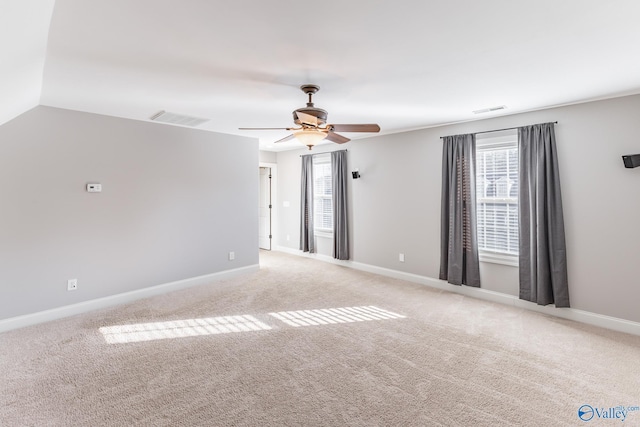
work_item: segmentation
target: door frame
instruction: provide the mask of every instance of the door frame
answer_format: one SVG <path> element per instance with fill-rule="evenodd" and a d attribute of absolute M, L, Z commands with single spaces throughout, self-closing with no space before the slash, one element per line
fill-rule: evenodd
<path fill-rule="evenodd" d="M 271 233 L 272 237 L 271 242 L 271 250 L 278 246 L 277 235 L 277 218 L 278 214 L 277 203 L 277 163 L 259 162 L 258 171 L 258 175 L 261 167 L 270 168 L 271 170 L 271 206 L 272 204 L 271 213 Z"/>

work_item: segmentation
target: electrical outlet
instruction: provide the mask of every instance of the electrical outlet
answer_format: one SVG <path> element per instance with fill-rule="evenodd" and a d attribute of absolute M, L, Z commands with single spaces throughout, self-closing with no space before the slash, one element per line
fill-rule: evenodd
<path fill-rule="evenodd" d="M 289 241 L 290 241 L 290 236 L 288 233 L 286 236 L 286 240 Z"/>
<path fill-rule="evenodd" d="M 235 259 L 235 253 L 233 252 L 229 252 L 229 260 L 231 261 Z"/>
<path fill-rule="evenodd" d="M 68 291 L 72 291 L 77 290 L 78 286 L 78 280 L 76 279 L 69 279 L 68 282 L 67 289 Z"/>
<path fill-rule="evenodd" d="M 403 253 L 400 253 L 399 256 L 399 261 L 401 262 L 405 262 L 405 257 Z"/>

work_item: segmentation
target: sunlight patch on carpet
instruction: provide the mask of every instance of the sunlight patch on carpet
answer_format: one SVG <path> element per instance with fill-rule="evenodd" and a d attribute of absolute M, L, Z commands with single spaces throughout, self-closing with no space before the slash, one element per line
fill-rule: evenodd
<path fill-rule="evenodd" d="M 358 307 L 348 307 L 291 311 L 273 313 L 269 313 L 269 315 L 293 327 L 322 325 L 344 323 L 405 318 L 405 316 L 378 308 L 374 306 L 360 306 Z"/>
<path fill-rule="evenodd" d="M 270 326 L 249 315 L 232 316 L 192 319 L 113 326 L 99 328 L 105 339 L 109 344 L 127 343 L 189 337 L 254 331 L 271 330 Z"/>

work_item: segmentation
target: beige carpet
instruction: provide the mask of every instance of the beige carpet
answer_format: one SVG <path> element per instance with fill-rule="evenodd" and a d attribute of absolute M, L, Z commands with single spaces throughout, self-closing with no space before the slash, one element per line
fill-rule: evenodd
<path fill-rule="evenodd" d="M 510 426 L 639 426 L 640 386 L 640 338 L 449 293 L 291 255 L 263 252 L 259 273 L 23 329 L 0 334 L 0 426 Z M 605 409 L 625 406 L 625 421 L 603 417 Z"/>

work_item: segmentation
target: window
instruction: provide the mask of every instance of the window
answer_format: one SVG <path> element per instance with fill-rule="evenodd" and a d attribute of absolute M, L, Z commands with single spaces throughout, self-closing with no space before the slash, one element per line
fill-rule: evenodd
<path fill-rule="evenodd" d="M 332 183 L 332 171 L 330 154 L 325 155 L 316 155 L 313 159 L 313 171 L 314 211 L 314 231 L 322 233 L 331 233 L 333 229 Z"/>
<path fill-rule="evenodd" d="M 509 264 L 517 263 L 518 247 L 518 164 L 517 131 L 504 131 L 484 134 L 476 139 L 476 182 L 478 244 L 481 260 Z"/>

